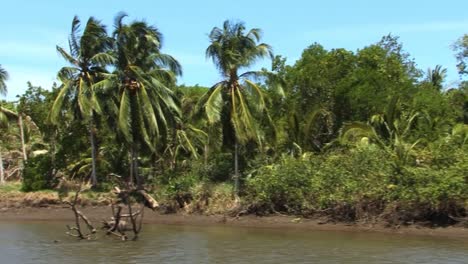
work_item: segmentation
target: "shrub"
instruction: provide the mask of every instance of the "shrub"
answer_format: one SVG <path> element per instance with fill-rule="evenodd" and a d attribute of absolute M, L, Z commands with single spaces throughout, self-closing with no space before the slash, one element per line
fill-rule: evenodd
<path fill-rule="evenodd" d="M 388 160 L 387 154 L 378 148 L 365 147 L 350 151 L 330 153 L 322 156 L 306 154 L 299 158 L 285 156 L 273 165 L 264 166 L 257 170 L 256 174 L 248 180 L 247 187 L 248 197 L 257 207 L 269 210 L 269 208 L 290 213 L 304 213 L 334 209 L 344 207 L 354 208 L 359 202 L 378 200 L 382 198 L 388 185 L 388 177 L 391 173 L 392 168 Z"/>
<path fill-rule="evenodd" d="M 174 177 L 171 177 L 168 182 L 164 191 L 165 195 L 168 200 L 176 201 L 180 209 L 185 206 L 184 205 L 190 202 L 193 198 L 191 190 L 194 185 L 199 181 L 197 177 L 191 174 L 185 174 Z"/>
<path fill-rule="evenodd" d="M 40 156 L 30 158 L 25 164 L 23 175 L 23 180 L 22 191 L 28 192 L 46 189 L 51 188 L 54 180 L 52 166 L 51 157 L 48 155 L 38 155 Z"/>
<path fill-rule="evenodd" d="M 308 157 L 304 157 L 297 159 L 290 156 L 283 156 L 277 164 L 271 165 L 266 165 L 259 168 L 253 176 L 247 180 L 246 189 L 247 197 L 261 210 L 271 211 L 277 210 L 292 213 L 296 213 L 309 207 L 308 203 L 311 195 L 312 180 L 311 176 L 314 166 L 308 161 Z"/>

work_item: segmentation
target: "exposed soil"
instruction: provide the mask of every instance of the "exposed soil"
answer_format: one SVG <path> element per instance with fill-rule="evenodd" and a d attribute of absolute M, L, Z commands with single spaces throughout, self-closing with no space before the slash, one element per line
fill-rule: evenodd
<path fill-rule="evenodd" d="M 145 215 L 144 222 L 156 224 L 206 226 L 224 225 L 236 227 L 267 228 L 279 228 L 330 231 L 363 232 L 380 232 L 407 235 L 416 235 L 458 238 L 468 239 L 468 228 L 461 226 L 440 227 L 432 228 L 425 227 L 418 225 L 388 227 L 384 224 L 338 223 L 331 223 L 323 219 L 308 219 L 292 216 L 276 215 L 260 217 L 251 215 L 236 217 L 229 217 L 222 215 L 207 215 L 178 213 L 172 214 L 164 214 L 147 209 Z M 72 212 L 67 206 L 57 205 L 44 205 L 44 207 L 4 207 L 0 202 L 0 221 L 73 221 L 74 217 Z M 111 216 L 111 208 L 108 206 L 87 206 L 80 209 L 91 221 L 97 223 Z"/>

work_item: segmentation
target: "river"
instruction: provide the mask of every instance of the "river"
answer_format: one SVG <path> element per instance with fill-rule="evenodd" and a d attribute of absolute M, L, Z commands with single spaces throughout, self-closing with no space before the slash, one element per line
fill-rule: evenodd
<path fill-rule="evenodd" d="M 110 237 L 100 237 L 94 241 L 79 241 L 64 234 L 66 223 L 58 222 L 0 222 L 0 264 L 53 263 L 111 263 L 115 264 L 128 263 L 302 263 L 468 263 L 468 241 L 461 239 L 451 239 L 391 234 L 300 230 L 233 227 L 218 226 L 214 227 L 181 226 L 169 225 L 145 225 L 139 241 L 123 242 Z"/>

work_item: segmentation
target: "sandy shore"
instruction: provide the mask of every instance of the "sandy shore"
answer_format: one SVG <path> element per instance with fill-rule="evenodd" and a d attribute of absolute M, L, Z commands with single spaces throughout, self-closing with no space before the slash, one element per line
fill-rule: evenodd
<path fill-rule="evenodd" d="M 459 238 L 468 239 L 468 228 L 462 227 L 447 227 L 429 228 L 415 225 L 392 228 L 377 224 L 372 225 L 368 224 L 325 223 L 322 219 L 308 219 L 291 216 L 282 216 L 278 215 L 263 217 L 253 216 L 249 215 L 236 218 L 219 215 L 209 215 L 187 214 L 180 213 L 174 214 L 162 214 L 149 210 L 145 210 L 145 215 L 144 222 L 152 224 L 184 225 L 205 226 L 223 225 L 237 227 L 266 228 L 276 228 L 311 230 L 330 231 L 357 232 L 375 232 L 408 235 Z M 44 207 L 0 208 L 0 221 L 70 221 L 74 220 L 73 214 L 71 210 L 64 206 L 50 206 Z M 90 220 L 96 223 L 111 216 L 111 209 L 107 206 L 103 206 L 93 207 L 89 206 L 81 209 Z"/>

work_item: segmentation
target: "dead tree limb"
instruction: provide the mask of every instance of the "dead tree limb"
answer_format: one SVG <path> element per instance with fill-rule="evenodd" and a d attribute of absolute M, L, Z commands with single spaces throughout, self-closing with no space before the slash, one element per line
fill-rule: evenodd
<path fill-rule="evenodd" d="M 159 203 L 151 196 L 144 190 L 138 190 L 137 192 L 142 196 L 145 201 L 145 205 L 154 211 L 156 209 L 159 207 Z"/>
<path fill-rule="evenodd" d="M 76 207 L 80 193 L 84 191 L 86 189 L 83 189 L 81 183 L 78 191 L 76 191 L 73 201 L 71 202 L 66 201 L 65 203 L 69 205 L 74 213 L 75 217 L 75 227 L 71 227 L 67 225 L 68 230 L 70 230 L 66 233 L 71 236 L 77 237 L 81 239 L 90 239 L 92 234 L 96 234 L 96 230 L 92 224 L 86 216 L 80 211 Z M 85 223 L 89 231 L 89 233 L 85 234 L 83 233 L 81 228 L 80 219 Z M 72 231 L 76 231 L 76 234 L 73 234 Z"/>

